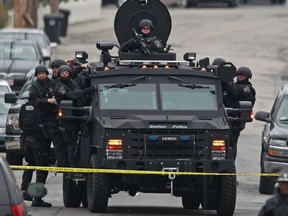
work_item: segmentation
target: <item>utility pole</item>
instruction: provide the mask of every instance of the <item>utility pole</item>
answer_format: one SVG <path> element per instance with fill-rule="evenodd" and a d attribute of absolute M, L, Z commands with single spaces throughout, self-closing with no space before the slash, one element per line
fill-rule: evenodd
<path fill-rule="evenodd" d="M 14 27 L 18 28 L 22 28 L 26 27 L 25 17 L 26 11 L 26 0 L 15 0 L 13 1 L 14 5 Z"/>

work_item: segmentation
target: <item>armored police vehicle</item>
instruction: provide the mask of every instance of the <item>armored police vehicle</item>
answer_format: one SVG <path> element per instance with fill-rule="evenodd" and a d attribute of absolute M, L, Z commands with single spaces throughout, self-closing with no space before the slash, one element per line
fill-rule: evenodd
<path fill-rule="evenodd" d="M 90 168 L 105 169 L 106 173 L 92 173 L 84 174 L 82 181 L 74 181 L 76 177 L 64 175 L 63 189 L 65 206 L 76 207 L 82 202 L 92 212 L 105 212 L 107 207 L 109 198 L 120 191 L 125 191 L 133 197 L 137 192 L 150 193 L 166 193 L 182 198 L 183 208 L 188 209 L 198 209 L 201 205 L 203 209 L 215 209 L 218 215 L 233 215 L 236 199 L 236 173 L 232 147 L 230 145 L 230 122 L 235 121 L 251 122 L 250 114 L 252 110 L 251 102 L 239 102 L 239 109 L 224 108 L 222 94 L 222 84 L 232 80 L 235 75 L 236 69 L 230 62 L 211 69 L 207 63 L 207 59 L 195 61 L 195 53 L 185 53 L 183 61 L 176 60 L 176 54 L 171 52 L 163 53 L 121 53 L 117 56 L 111 56 L 110 50 L 114 48 L 114 43 L 99 42 L 96 47 L 101 50 L 100 61 L 94 63 L 96 72 L 91 75 L 91 84 L 97 87 L 96 91 L 92 93 L 92 105 L 87 107 L 73 107 L 71 101 L 62 101 L 61 108 L 62 120 L 69 119 L 82 120 L 82 129 L 79 133 L 78 146 L 76 153 L 79 168 Z M 154 25 L 154 33 L 166 45 L 171 27 L 171 19 L 167 8 L 158 0 L 145 1 L 141 0 L 130 0 L 125 2 L 117 12 L 115 20 L 115 31 L 120 44 L 124 42 L 133 36 L 132 29 L 137 27 L 140 20 L 146 18 L 150 19 Z M 154 174 L 150 171 L 160 171 L 159 175 Z M 140 175 L 136 171 L 147 171 Z M 115 170 L 119 173 L 108 173 Z M 185 171 L 191 175 L 183 175 Z M 203 66 L 207 72 L 202 72 Z M 72 114 L 77 110 L 77 115 Z"/>

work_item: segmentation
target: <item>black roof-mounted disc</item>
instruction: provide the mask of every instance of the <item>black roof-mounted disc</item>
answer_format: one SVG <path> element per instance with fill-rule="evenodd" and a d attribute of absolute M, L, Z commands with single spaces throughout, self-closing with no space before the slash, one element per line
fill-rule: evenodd
<path fill-rule="evenodd" d="M 152 35 L 156 36 L 162 41 L 163 45 L 166 45 L 171 29 L 171 19 L 169 11 L 166 7 L 161 1 L 157 0 L 127 0 L 118 10 L 115 17 L 114 22 L 114 28 L 116 36 L 118 40 L 119 44 L 121 44 L 133 37 L 132 29 L 137 30 L 140 20 L 145 19 L 149 19 L 153 22 L 154 28 L 152 32 Z"/>

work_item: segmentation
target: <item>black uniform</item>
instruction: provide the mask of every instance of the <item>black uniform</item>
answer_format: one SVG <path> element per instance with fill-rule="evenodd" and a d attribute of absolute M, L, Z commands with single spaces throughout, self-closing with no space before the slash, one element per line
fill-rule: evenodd
<path fill-rule="evenodd" d="M 164 49 L 164 48 L 160 40 L 155 36 L 147 36 L 143 35 L 142 39 L 132 38 L 127 41 L 121 45 L 120 50 L 120 52 L 128 52 L 145 53 L 145 51 L 142 45 L 140 44 L 142 43 L 146 46 L 151 53 L 161 53 L 165 52 Z"/>
<path fill-rule="evenodd" d="M 50 139 L 45 138 L 40 127 L 40 112 L 34 104 L 29 100 L 28 102 L 23 104 L 20 109 L 19 120 L 20 127 L 23 131 L 20 138 L 20 143 L 23 150 L 25 159 L 29 166 L 48 166 L 49 160 L 50 146 L 51 142 Z M 31 182 L 34 170 L 24 170 L 22 178 L 21 190 L 26 191 L 28 186 Z M 45 185 L 48 173 L 47 171 L 36 171 L 36 182 L 41 182 Z"/>
<path fill-rule="evenodd" d="M 60 81 L 55 85 L 54 92 L 57 103 L 59 105 L 62 100 L 72 100 L 73 102 L 73 106 L 82 106 L 86 103 L 85 98 L 84 96 L 92 91 L 96 90 L 95 89 L 94 87 L 90 87 L 83 90 L 80 89 L 76 82 L 69 77 L 64 79 L 60 77 Z M 61 122 L 61 126 L 65 128 L 65 132 L 68 145 L 68 160 L 71 167 L 77 167 L 77 156 L 76 154 L 78 133 L 79 133 L 81 126 L 81 122 L 78 120 L 66 120 Z M 77 113 L 73 114 L 77 115 Z"/>
<path fill-rule="evenodd" d="M 262 208 L 259 213 L 259 216 L 287 216 L 288 212 L 288 197 L 283 196 L 282 194 L 278 192 L 279 193 L 275 196 L 267 200 Z"/>
<path fill-rule="evenodd" d="M 40 110 L 40 115 L 42 130 L 46 138 L 52 140 L 57 161 L 58 166 L 68 166 L 67 152 L 67 148 L 64 141 L 61 133 L 59 129 L 59 124 L 57 118 L 57 105 L 46 102 L 48 98 L 52 98 L 53 94 L 54 82 L 48 78 L 42 81 L 38 80 L 31 86 L 29 99 L 34 106 Z"/>
<path fill-rule="evenodd" d="M 256 92 L 252 85 L 247 78 L 246 80 L 240 81 L 239 80 L 234 84 L 227 86 L 226 89 L 227 91 L 224 92 L 224 104 L 226 107 L 239 108 L 239 101 L 251 101 L 253 107 L 256 99 Z M 233 122 L 231 125 L 232 129 L 231 132 L 232 136 L 230 141 L 233 148 L 233 153 L 234 159 L 236 159 L 237 153 L 237 144 L 240 133 L 245 127 L 245 123 Z"/>

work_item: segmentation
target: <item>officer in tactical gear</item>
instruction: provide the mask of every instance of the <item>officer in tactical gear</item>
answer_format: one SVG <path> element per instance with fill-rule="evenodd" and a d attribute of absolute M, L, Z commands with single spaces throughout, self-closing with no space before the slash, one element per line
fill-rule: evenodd
<path fill-rule="evenodd" d="M 227 107 L 235 108 L 239 108 L 239 101 L 249 101 L 252 103 L 252 107 L 254 106 L 256 98 L 256 92 L 252 85 L 252 83 L 248 80 L 252 78 L 252 74 L 251 70 L 247 67 L 241 67 L 237 69 L 236 73 L 237 81 L 234 83 L 229 83 L 226 90 L 223 94 L 224 105 Z M 232 134 L 231 145 L 233 148 L 234 155 L 234 159 L 236 159 L 237 153 L 237 144 L 240 133 L 245 127 L 245 123 L 243 123 L 235 122 L 231 124 L 232 128 Z"/>
<path fill-rule="evenodd" d="M 93 86 L 81 90 L 75 81 L 71 79 L 69 66 L 65 65 L 59 67 L 59 75 L 60 81 L 55 85 L 54 92 L 58 106 L 62 100 L 73 100 L 73 106 L 82 106 L 86 103 L 84 96 L 96 90 L 97 89 Z M 67 141 L 68 145 L 68 160 L 71 167 L 77 167 L 77 157 L 76 159 L 77 153 L 76 151 L 77 147 L 77 142 L 78 134 L 80 130 L 81 126 L 81 122 L 77 120 L 66 120 L 60 122 L 61 126 L 65 128 L 65 137 Z"/>
<path fill-rule="evenodd" d="M 29 95 L 28 102 L 22 105 L 20 109 L 19 120 L 20 128 L 24 131 L 21 135 L 21 143 L 23 147 L 24 151 L 24 156 L 29 166 L 48 166 L 49 162 L 49 155 L 50 151 L 51 139 L 44 134 L 40 124 L 45 124 L 47 120 L 53 116 L 52 114 L 56 109 L 56 100 L 48 95 L 49 93 L 53 92 L 52 85 L 50 81 L 47 77 L 49 73 L 47 67 L 40 65 L 35 68 L 35 75 L 38 79 L 31 86 Z M 27 188 L 32 179 L 33 174 L 33 170 L 24 170 L 22 178 L 21 190 L 24 191 L 23 195 L 24 199 L 33 201 L 32 200 L 26 193 Z M 36 182 L 39 182 L 45 184 L 47 179 L 48 171 L 36 171 Z M 35 198 L 30 206 L 37 207 L 52 207 L 51 203 L 47 203 L 40 198 Z"/>
<path fill-rule="evenodd" d="M 126 42 L 121 45 L 119 51 L 122 52 L 132 52 L 149 54 L 150 53 L 161 53 L 165 52 L 164 47 L 162 43 L 156 36 L 152 36 L 151 34 L 154 28 L 154 26 L 151 20 L 147 19 L 143 19 L 139 22 L 138 29 L 138 34 L 135 30 L 134 33 L 134 37 L 130 39 Z"/>
<path fill-rule="evenodd" d="M 59 67 L 63 65 L 67 65 L 67 63 L 62 59 L 55 59 L 51 64 L 51 68 L 53 73 L 52 75 L 52 79 L 53 81 L 57 80 L 58 76 L 58 71 Z"/>
<path fill-rule="evenodd" d="M 259 213 L 259 216 L 286 216 L 288 212 L 288 169 L 286 168 L 282 170 L 281 170 L 279 174 L 279 176 L 277 180 L 278 183 L 277 194 L 265 202 Z"/>

